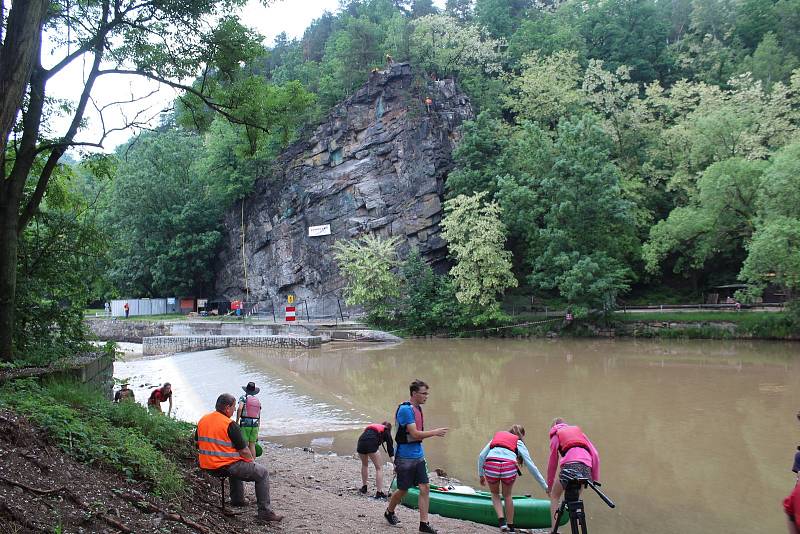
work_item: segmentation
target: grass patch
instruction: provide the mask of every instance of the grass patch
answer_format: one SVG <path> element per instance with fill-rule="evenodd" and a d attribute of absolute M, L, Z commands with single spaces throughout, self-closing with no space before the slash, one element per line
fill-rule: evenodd
<path fill-rule="evenodd" d="M 45 429 L 62 450 L 86 464 L 103 464 L 123 472 L 130 479 L 143 479 L 151 483 L 154 493 L 169 498 L 180 496 L 186 489 L 177 461 L 193 456 L 191 434 L 194 428 L 191 424 L 167 418 L 159 414 L 151 414 L 142 406 L 132 402 L 117 404 L 111 403 L 97 390 L 80 383 L 68 380 L 41 380 L 28 378 L 7 383 L 0 390 L 0 405 L 6 405 L 27 416 L 31 421 Z"/>

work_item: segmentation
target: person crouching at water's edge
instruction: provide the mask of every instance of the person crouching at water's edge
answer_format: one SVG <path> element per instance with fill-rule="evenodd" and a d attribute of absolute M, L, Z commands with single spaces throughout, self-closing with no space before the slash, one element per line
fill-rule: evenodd
<path fill-rule="evenodd" d="M 398 490 L 392 494 L 384 516 L 391 525 L 396 525 L 399 521 L 395 509 L 411 487 L 419 487 L 418 505 L 420 521 L 419 532 L 436 534 L 435 530 L 428 524 L 428 518 L 430 487 L 422 444 L 422 440 L 433 436 L 444 437 L 448 428 L 439 428 L 428 431 L 424 431 L 424 421 L 421 405 L 428 401 L 428 386 L 424 381 L 416 380 L 410 384 L 410 400 L 399 405 L 396 413 L 397 431 L 395 439 L 397 446 L 395 458 L 395 468 Z"/>
<path fill-rule="evenodd" d="M 366 427 L 366 428 L 359 438 L 357 444 L 357 452 L 361 461 L 361 472 L 362 486 L 359 491 L 363 494 L 367 494 L 367 489 L 369 460 L 371 460 L 375 466 L 376 472 L 376 499 L 384 499 L 387 497 L 383 490 L 383 483 L 382 468 L 383 460 L 379 451 L 380 446 L 386 442 L 386 451 L 390 458 L 394 457 L 394 447 L 391 432 L 392 427 L 391 423 L 385 421 L 380 424 L 372 424 Z"/>
<path fill-rule="evenodd" d="M 234 396 L 226 393 L 219 396 L 216 402 L 215 411 L 205 415 L 199 420 L 195 434 L 195 440 L 197 444 L 198 460 L 201 468 L 212 472 L 229 476 L 230 482 L 231 504 L 235 506 L 244 506 L 244 494 L 243 481 L 254 481 L 258 509 L 257 520 L 276 522 L 284 518 L 270 509 L 269 475 L 266 467 L 255 462 L 238 425 L 231 419 L 236 409 L 236 400 Z"/>
<path fill-rule="evenodd" d="M 522 461 L 546 493 L 548 487 L 543 476 L 533 461 L 522 439 L 525 435 L 525 428 L 521 425 L 515 423 L 508 432 L 501 431 L 496 433 L 491 441 L 483 448 L 478 458 L 478 475 L 482 486 L 488 484 L 491 493 L 492 503 L 497 514 L 499 527 L 504 532 L 515 532 L 514 523 L 514 506 L 512 496 L 513 485 L 519 472 L 518 465 Z M 505 514 L 500 496 L 502 482 L 502 493 L 505 504 Z"/>
<path fill-rule="evenodd" d="M 162 386 L 153 390 L 148 399 L 148 408 L 153 411 L 162 412 L 161 403 L 169 401 L 167 416 L 171 415 L 173 405 L 171 385 L 169 382 L 165 382 Z"/>
<path fill-rule="evenodd" d="M 550 440 L 550 453 L 547 474 L 548 493 L 551 499 L 551 518 L 555 517 L 563 491 L 568 481 L 563 474 L 563 469 L 568 469 L 572 472 L 593 481 L 599 481 L 600 465 L 599 456 L 594 446 L 578 426 L 569 426 L 562 418 L 555 418 L 549 432 Z M 557 467 L 561 468 L 559 479 L 555 480 Z"/>
<path fill-rule="evenodd" d="M 246 394 L 239 398 L 239 404 L 237 410 L 237 421 L 241 428 L 242 434 L 247 443 L 253 457 L 256 457 L 256 444 L 260 425 L 261 401 L 255 396 L 259 393 L 260 389 L 256 387 L 254 382 L 250 382 L 245 386 L 241 386 Z"/>

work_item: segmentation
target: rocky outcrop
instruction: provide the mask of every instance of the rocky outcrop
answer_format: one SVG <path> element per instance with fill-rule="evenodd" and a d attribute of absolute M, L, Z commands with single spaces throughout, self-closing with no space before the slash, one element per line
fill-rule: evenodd
<path fill-rule="evenodd" d="M 433 266 L 443 267 L 446 257 L 445 243 L 440 236 L 444 179 L 452 168 L 451 154 L 461 123 L 474 117 L 469 101 L 451 80 L 431 81 L 415 74 L 409 64 L 398 63 L 383 71 L 373 72 L 365 86 L 332 110 L 327 120 L 308 137 L 292 145 L 277 159 L 269 175 L 258 178 L 252 195 L 225 216 L 226 240 L 216 278 L 217 294 L 229 298 L 242 298 L 245 293 L 245 265 L 251 299 L 279 303 L 290 293 L 303 300 L 337 294 L 344 285 L 330 248 L 337 240 L 356 238 L 368 233 L 403 237 L 398 251 L 403 258 L 415 246 Z M 308 228 L 330 224 L 330 234 L 310 238 Z"/>

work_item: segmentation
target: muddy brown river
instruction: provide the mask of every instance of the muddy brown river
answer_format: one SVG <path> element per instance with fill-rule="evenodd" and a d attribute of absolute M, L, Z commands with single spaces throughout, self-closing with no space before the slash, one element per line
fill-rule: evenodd
<path fill-rule="evenodd" d="M 800 344 L 761 342 L 586 340 L 411 340 L 398 345 L 329 344 L 318 350 L 220 350 L 182 354 L 156 359 L 130 358 L 114 365 L 117 378 L 129 377 L 140 402 L 145 402 L 148 388 L 164 380 L 172 382 L 178 417 L 194 421 L 212 408 L 217 395 L 226 391 L 239 396 L 243 385 L 252 380 L 259 384 L 264 412 L 261 432 L 265 440 L 352 455 L 359 432 L 367 422 L 392 420 L 396 405 L 408 397 L 408 382 L 418 377 L 430 383 L 430 397 L 424 408 L 426 427 L 449 426 L 448 436 L 424 441 L 430 467 L 440 467 L 469 485 L 477 485 L 476 456 L 495 431 L 519 422 L 527 428 L 526 442 L 536 464 L 546 473 L 548 423 L 557 415 L 583 428 L 600 451 L 602 488 L 618 505 L 613 511 L 591 492 L 584 494 L 589 530 L 602 533 L 647 534 L 729 532 L 783 532 L 786 527 L 780 501 L 793 488 L 792 458 L 800 439 L 800 426 L 795 416 L 800 406 Z M 526 472 L 515 487 L 520 493 L 544 494 Z M 356 486 L 359 474 L 350 474 Z"/>

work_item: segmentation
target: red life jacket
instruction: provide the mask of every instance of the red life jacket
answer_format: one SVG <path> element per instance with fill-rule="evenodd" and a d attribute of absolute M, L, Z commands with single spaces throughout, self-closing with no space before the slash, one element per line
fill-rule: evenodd
<path fill-rule="evenodd" d="M 570 448 L 579 447 L 591 452 L 590 446 L 588 440 L 582 431 L 578 426 L 567 426 L 560 429 L 556 432 L 559 442 L 559 452 L 563 457 Z"/>
<path fill-rule="evenodd" d="M 384 425 L 375 423 L 376 424 L 371 424 L 365 428 L 365 431 L 370 429 L 376 432 L 376 433 L 380 435 L 384 432 L 386 427 Z"/>
<path fill-rule="evenodd" d="M 261 405 L 260 400 L 256 397 L 252 395 L 245 395 L 245 402 L 241 414 L 241 419 L 260 420 Z"/>
<path fill-rule="evenodd" d="M 416 429 L 420 431 L 424 430 L 424 417 L 420 407 L 412 405 L 410 402 L 406 401 L 399 405 L 396 411 L 395 420 L 397 417 L 397 413 L 402 406 L 407 405 L 411 406 L 414 414 Z M 421 440 L 410 439 L 405 425 L 398 424 L 398 428 L 396 433 L 395 440 L 398 444 L 421 443 Z"/>
<path fill-rule="evenodd" d="M 517 445 L 519 440 L 518 436 L 512 433 L 504 431 L 500 431 L 495 434 L 490 444 L 490 448 L 499 447 L 510 450 L 516 454 L 518 453 Z"/>

